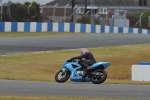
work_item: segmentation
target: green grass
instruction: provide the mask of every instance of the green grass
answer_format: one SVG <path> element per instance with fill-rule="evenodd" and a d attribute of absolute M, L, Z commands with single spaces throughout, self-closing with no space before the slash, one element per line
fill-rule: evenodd
<path fill-rule="evenodd" d="M 0 32 L 0 37 L 15 37 L 28 36 L 44 36 L 57 35 L 71 35 L 84 34 L 88 34 L 86 33 L 76 33 L 62 32 L 63 33 L 59 32 L 29 32 L 31 33 L 27 32 Z"/>
<path fill-rule="evenodd" d="M 63 65 L 66 59 L 79 55 L 80 55 L 80 50 L 59 50 L 51 52 L 35 53 L 21 54 L 4 56 L 0 56 L 0 65 L 1 63 L 0 70 L 0 79 L 17 80 L 22 80 L 41 81 L 55 81 L 54 78 L 55 74 Z M 149 61 L 150 57 L 150 44 L 144 44 L 142 45 L 120 46 L 116 46 L 110 47 L 112 46 L 100 48 L 89 48 L 89 49 L 94 55 L 97 61 L 107 61 L 111 62 L 111 66 L 107 69 L 106 70 L 108 74 L 108 78 L 105 83 L 122 84 L 150 84 L 150 82 L 137 82 L 131 81 L 131 65 L 136 64 L 141 61 Z"/>
<path fill-rule="evenodd" d="M 141 99 L 130 99 L 116 98 L 88 98 L 74 97 L 41 97 L 35 96 L 37 97 L 33 96 L 6 96 L 2 95 L 4 96 L 0 96 L 0 100 L 143 100 Z M 149 100 L 147 99 L 142 99 L 145 100 Z"/>

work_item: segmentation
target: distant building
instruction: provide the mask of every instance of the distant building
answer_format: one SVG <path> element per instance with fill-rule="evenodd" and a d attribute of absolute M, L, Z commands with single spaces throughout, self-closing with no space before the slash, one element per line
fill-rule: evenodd
<path fill-rule="evenodd" d="M 112 18 L 112 15 L 114 15 L 114 11 L 117 10 L 125 10 L 129 13 L 139 12 L 141 10 L 149 10 L 150 8 L 150 0 L 146 0 L 146 6 L 143 5 L 142 7 L 140 4 L 140 0 L 92 0 L 95 2 L 91 2 L 91 0 L 87 0 L 87 14 L 90 13 L 91 9 L 96 9 L 94 10 L 95 16 L 105 17 Z M 51 2 L 46 4 L 44 7 L 43 5 L 42 14 L 45 19 L 45 21 L 53 21 L 60 22 L 65 21 L 71 18 L 72 12 L 72 0 L 55 0 Z M 85 7 L 85 0 L 75 0 L 75 7 L 76 7 L 74 11 L 77 19 L 81 17 L 84 13 Z M 143 0 L 144 3 L 145 0 Z"/>

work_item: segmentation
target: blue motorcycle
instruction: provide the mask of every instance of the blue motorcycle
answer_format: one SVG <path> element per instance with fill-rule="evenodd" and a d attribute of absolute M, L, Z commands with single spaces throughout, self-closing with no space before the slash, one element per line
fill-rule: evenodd
<path fill-rule="evenodd" d="M 80 65 L 78 60 L 73 60 L 73 61 L 70 59 L 66 61 L 63 66 L 61 70 L 56 73 L 55 78 L 56 82 L 61 83 L 65 82 L 70 78 L 71 81 L 76 82 L 90 82 L 90 81 L 94 84 L 100 84 L 104 82 L 107 78 L 107 72 L 104 70 L 110 66 L 110 62 L 98 62 L 92 65 L 88 71 L 84 71 L 86 70 Z"/>

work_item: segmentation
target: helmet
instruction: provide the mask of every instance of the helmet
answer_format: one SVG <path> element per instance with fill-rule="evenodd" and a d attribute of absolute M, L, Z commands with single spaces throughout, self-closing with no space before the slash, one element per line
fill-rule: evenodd
<path fill-rule="evenodd" d="M 85 53 L 89 52 L 87 48 L 83 48 L 81 51 L 81 54 L 85 54 Z"/>

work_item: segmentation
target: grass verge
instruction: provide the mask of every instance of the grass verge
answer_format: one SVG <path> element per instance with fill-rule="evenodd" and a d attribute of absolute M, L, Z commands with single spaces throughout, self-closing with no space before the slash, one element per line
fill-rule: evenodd
<path fill-rule="evenodd" d="M 71 35 L 84 34 L 88 34 L 86 33 L 76 33 L 64 32 L 60 33 L 62 32 L 0 32 L 0 37 L 15 37 L 28 36 L 44 36 L 57 35 Z"/>
<path fill-rule="evenodd" d="M 49 52 L 37 53 L 21 54 L 4 56 L 0 56 L 0 65 L 1 63 L 0 70 L 0 79 L 17 80 L 21 80 L 40 81 L 54 81 L 54 76 L 57 71 L 61 68 L 66 59 L 76 56 L 80 54 L 80 50 L 58 50 L 56 51 Z M 131 81 L 131 67 L 132 65 L 142 61 L 149 61 L 150 57 L 150 44 L 143 44 L 141 45 L 116 46 L 110 47 L 112 46 L 107 47 L 95 48 L 89 48 L 89 49 L 94 55 L 97 61 L 107 61 L 111 62 L 111 66 L 107 69 L 106 70 L 108 74 L 108 78 L 105 83 L 124 84 L 150 84 L 150 82 L 135 82 Z"/>
<path fill-rule="evenodd" d="M 1 100 L 142 100 L 140 99 L 130 99 L 116 98 L 87 98 L 73 97 L 40 97 L 36 96 L 38 97 L 31 96 L 33 97 L 29 96 L 2 96 L 1 94 L 0 99 Z M 145 98 L 144 100 L 146 100 Z"/>

